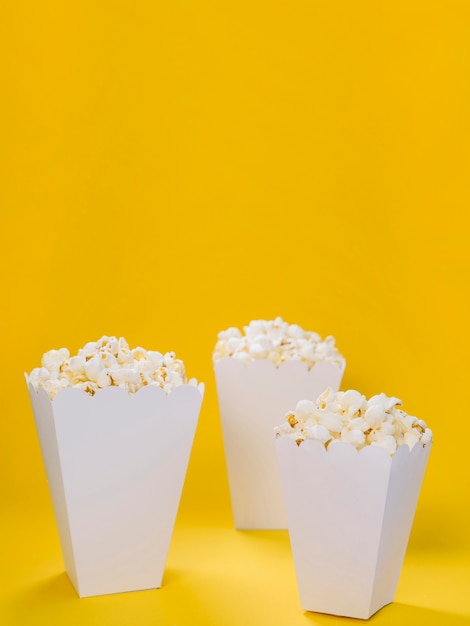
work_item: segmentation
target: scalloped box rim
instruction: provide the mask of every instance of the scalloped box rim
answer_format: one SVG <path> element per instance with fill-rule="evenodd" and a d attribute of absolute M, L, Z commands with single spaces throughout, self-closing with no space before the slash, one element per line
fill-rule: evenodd
<path fill-rule="evenodd" d="M 411 448 L 405 443 L 398 446 L 395 454 L 390 455 L 383 447 L 369 444 L 358 450 L 352 443 L 340 440 L 333 440 L 336 442 L 327 447 L 319 441 L 311 439 L 306 439 L 298 446 L 293 438 L 281 433 L 274 438 L 276 442 L 281 439 L 290 441 L 290 444 L 280 444 L 283 445 L 292 445 L 299 449 L 303 448 L 304 452 L 310 448 L 322 449 L 325 455 L 349 454 L 349 456 L 358 455 L 384 455 L 392 461 L 398 455 L 402 456 L 407 453 L 401 449 L 407 449 L 409 454 L 413 454 L 415 449 L 424 448 L 432 445 L 433 441 L 429 443 L 423 443 L 419 441 Z M 350 452 L 340 452 L 341 449 L 346 450 Z"/>
<path fill-rule="evenodd" d="M 185 387 L 195 388 L 201 394 L 202 400 L 205 392 L 205 382 L 197 382 L 197 378 L 191 378 L 188 382 L 177 386 L 168 393 L 156 385 L 144 385 L 135 392 L 131 392 L 121 387 L 114 385 L 98 389 L 93 395 L 84 390 L 72 385 L 68 387 L 61 389 L 55 394 L 54 398 L 51 398 L 47 390 L 41 385 L 36 388 L 30 380 L 29 374 L 24 371 L 24 377 L 29 388 L 38 396 L 45 394 L 53 405 L 59 396 L 62 397 L 66 391 L 68 396 L 71 390 L 74 393 L 80 393 L 84 394 L 91 399 L 102 394 L 102 392 L 110 393 L 109 389 L 110 390 L 116 390 L 111 393 L 123 393 L 131 397 L 135 397 L 142 392 L 145 394 L 152 394 L 163 395 L 168 398 L 179 389 Z M 196 384 L 190 384 L 191 381 L 196 381 Z M 143 391 L 147 389 L 151 389 L 155 391 Z"/>
<path fill-rule="evenodd" d="M 238 362 L 242 368 L 247 368 L 256 363 L 265 363 L 270 364 L 272 368 L 280 370 L 280 369 L 292 367 L 300 367 L 305 368 L 309 371 L 314 371 L 319 365 L 320 367 L 324 364 L 328 364 L 328 366 L 334 366 L 338 368 L 343 375 L 346 367 L 346 359 L 341 357 L 342 361 L 341 364 L 325 359 L 318 360 L 312 366 L 300 359 L 296 359 L 294 358 L 284 361 L 277 365 L 270 358 L 255 358 L 249 361 L 244 361 L 234 356 L 226 356 L 219 358 L 213 358 L 213 364 L 215 368 L 218 363 L 229 362 Z"/>

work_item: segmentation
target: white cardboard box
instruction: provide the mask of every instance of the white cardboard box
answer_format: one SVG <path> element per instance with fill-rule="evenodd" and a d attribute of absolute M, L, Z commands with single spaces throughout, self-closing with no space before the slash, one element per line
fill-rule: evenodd
<path fill-rule="evenodd" d="M 382 607 L 393 601 L 410 533 L 421 485 L 431 445 L 417 443 L 410 453 L 408 445 L 401 445 L 393 457 L 377 446 L 369 446 L 358 452 L 350 443 L 338 442 L 326 449 L 319 441 L 306 440 L 299 447 L 291 438 L 280 436 L 275 440 L 287 515 L 289 532 L 301 605 L 304 610 L 366 619 Z"/>
<path fill-rule="evenodd" d="M 226 357 L 215 361 L 214 366 L 221 419 L 234 523 L 237 529 L 283 529 L 287 527 L 275 449 L 273 443 L 273 429 L 282 423 L 287 412 L 293 408 L 300 399 L 317 397 L 329 386 L 338 391 L 344 369 L 327 361 L 318 362 L 310 370 L 305 362 L 290 360 L 277 367 L 269 359 L 257 359 L 246 364 L 236 358 Z"/>
<path fill-rule="evenodd" d="M 29 391 L 62 548 L 66 571 L 80 597 L 160 587 L 204 392 L 204 386 L 181 385 L 167 396 L 159 387 L 146 386 L 133 395 L 118 387 L 110 387 L 100 390 L 93 396 L 75 388 L 61 389 L 52 401 L 42 387 L 37 392 L 29 382 Z"/>

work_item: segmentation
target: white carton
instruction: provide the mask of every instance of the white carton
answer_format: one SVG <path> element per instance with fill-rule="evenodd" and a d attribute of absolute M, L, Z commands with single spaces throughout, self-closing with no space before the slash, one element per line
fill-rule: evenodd
<path fill-rule="evenodd" d="M 345 368 L 326 361 L 319 362 L 309 369 L 306 363 L 293 360 L 285 362 L 278 367 L 269 359 L 258 359 L 245 364 L 237 358 L 226 357 L 215 361 L 214 365 L 222 427 L 234 523 L 237 529 L 283 529 L 287 527 L 275 449 L 273 443 L 273 429 L 283 421 L 285 415 L 301 398 L 317 398 L 329 385 L 337 392 Z"/>
<path fill-rule="evenodd" d="M 421 485 L 431 445 L 417 443 L 410 453 L 408 445 L 401 445 L 393 457 L 377 446 L 369 446 L 358 452 L 350 443 L 338 442 L 326 449 L 319 441 L 306 440 L 299 446 L 290 438 L 282 436 L 275 440 L 287 515 L 289 532 L 301 605 L 304 610 L 366 619 L 382 607 L 393 601 L 407 545 Z"/>
<path fill-rule="evenodd" d="M 167 395 L 158 387 L 147 385 L 133 395 L 118 387 L 104 388 L 92 396 L 79 389 L 69 388 L 59 391 L 52 401 L 43 388 L 37 391 L 28 383 L 30 396 L 62 548 L 66 571 L 80 597 L 160 587 L 203 396 L 204 386 L 181 385 Z"/>

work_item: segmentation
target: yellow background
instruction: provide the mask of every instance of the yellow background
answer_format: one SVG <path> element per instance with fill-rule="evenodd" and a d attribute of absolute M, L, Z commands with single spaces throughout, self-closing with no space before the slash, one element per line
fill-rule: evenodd
<path fill-rule="evenodd" d="M 353 623 L 340 618 L 304 613 L 299 604 L 287 533 L 233 531 L 211 357 L 218 330 L 257 318 L 271 319 L 278 315 L 323 335 L 332 334 L 348 360 L 343 388 L 356 388 L 368 395 L 382 391 L 401 397 L 406 410 L 426 420 L 436 435 L 395 602 L 370 620 L 375 624 L 459 624 L 470 623 L 468 397 L 468 249 L 470 58 L 470 10 L 467 1 L 350 2 L 346 0 L 196 1 L 93 0 L 79 2 L 0 0 L 1 93 L 0 110 L 2 406 L 0 468 L 1 509 L 0 616 L 5 624 L 324 625 Z M 65 574 L 23 374 L 38 365 L 43 351 L 64 346 L 74 350 L 103 334 L 124 335 L 131 344 L 175 353 L 186 362 L 188 373 L 207 383 L 206 393 L 162 589 L 79 601 Z"/>

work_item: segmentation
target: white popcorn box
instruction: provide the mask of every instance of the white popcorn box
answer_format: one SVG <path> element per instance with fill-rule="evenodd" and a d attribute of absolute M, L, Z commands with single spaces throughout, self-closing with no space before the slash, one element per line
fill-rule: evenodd
<path fill-rule="evenodd" d="M 225 357 L 214 362 L 215 373 L 234 523 L 237 529 L 285 529 L 287 525 L 279 477 L 279 472 L 273 440 L 273 431 L 283 420 L 285 415 L 302 398 L 319 396 L 329 385 L 337 392 L 345 368 L 326 361 L 317 362 L 310 370 L 305 362 L 293 360 L 284 362 L 278 368 L 270 359 L 259 359 L 246 363 L 232 357 Z"/>
<path fill-rule="evenodd" d="M 319 441 L 306 440 L 299 446 L 288 436 L 280 436 L 275 440 L 287 515 L 289 533 L 301 606 L 304 610 L 350 617 L 366 619 L 385 605 L 393 601 L 406 549 L 431 445 L 418 442 L 410 452 L 408 445 L 400 445 L 392 458 L 381 447 L 369 446 L 358 452 L 350 443 L 338 442 L 326 449 Z"/>
<path fill-rule="evenodd" d="M 52 401 L 44 389 L 35 390 L 30 382 L 28 386 L 67 573 L 80 597 L 147 589 L 160 587 L 185 477 L 204 391 L 204 384 L 179 386 L 168 395 L 157 386 L 147 386 L 132 394 L 118 387 L 104 388 L 92 396 L 80 389 L 68 388 L 59 391 Z"/>

